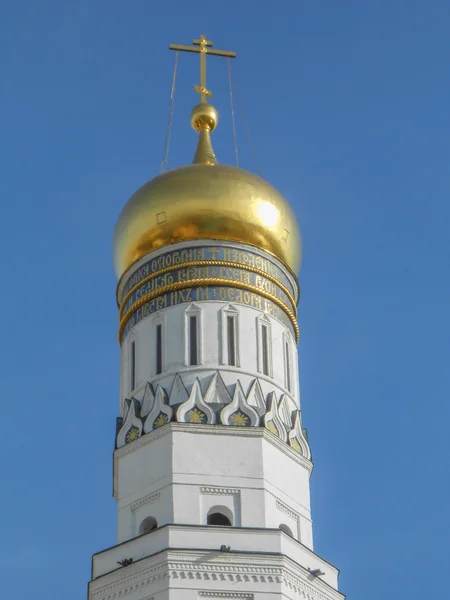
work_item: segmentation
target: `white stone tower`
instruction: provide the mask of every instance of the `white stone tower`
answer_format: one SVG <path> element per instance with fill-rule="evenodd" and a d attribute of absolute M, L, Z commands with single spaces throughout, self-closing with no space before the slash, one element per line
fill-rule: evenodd
<path fill-rule="evenodd" d="M 193 109 L 191 121 L 200 138 L 193 164 L 163 173 L 139 189 L 126 205 L 116 226 L 114 248 L 118 276 L 119 340 L 121 347 L 121 401 L 113 463 L 113 492 L 118 504 L 117 545 L 94 555 L 89 600 L 193 600 L 211 598 L 256 600 L 299 599 L 336 600 L 344 597 L 337 590 L 338 570 L 314 553 L 310 507 L 309 480 L 312 468 L 311 454 L 301 419 L 296 346 L 299 334 L 296 316 L 299 288 L 296 276 L 300 263 L 300 231 L 288 202 L 266 181 L 242 169 L 217 164 L 209 136 L 217 124 L 217 113 L 207 100 L 205 54 L 232 56 L 230 52 L 215 51 L 203 35 L 194 47 L 177 46 L 172 49 L 201 51 L 200 104 Z"/>

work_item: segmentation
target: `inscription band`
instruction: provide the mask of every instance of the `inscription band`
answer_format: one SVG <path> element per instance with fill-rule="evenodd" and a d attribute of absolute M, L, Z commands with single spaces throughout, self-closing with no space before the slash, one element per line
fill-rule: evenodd
<path fill-rule="evenodd" d="M 241 249 L 228 244 L 224 245 L 219 243 L 214 246 L 198 246 L 187 249 L 181 249 L 164 253 L 155 258 L 149 260 L 129 273 L 124 274 L 123 280 L 120 280 L 117 289 L 117 300 L 120 305 L 124 297 L 132 287 L 140 282 L 147 276 L 163 268 L 181 266 L 194 261 L 202 261 L 206 260 L 231 262 L 237 265 L 247 265 L 261 270 L 266 274 L 270 274 L 287 287 L 294 298 L 298 296 L 298 282 L 294 281 L 273 261 L 271 256 L 263 257 L 257 254 L 250 249 Z"/>
<path fill-rule="evenodd" d="M 127 323 L 132 314 L 142 306 L 149 301 L 170 292 L 198 286 L 209 286 L 230 287 L 230 282 L 227 280 L 210 278 L 210 279 L 199 278 L 188 281 L 177 282 L 160 288 L 157 290 L 149 293 L 142 297 L 128 309 L 120 321 L 118 335 L 120 345 L 122 341 L 122 334 Z M 288 317 L 294 329 L 297 343 L 299 339 L 299 328 L 294 314 L 291 309 L 274 295 L 255 286 L 238 282 L 233 282 L 233 288 L 237 288 L 249 291 L 269 300 L 278 306 Z"/>
<path fill-rule="evenodd" d="M 128 291 L 121 302 L 119 312 L 119 319 L 122 319 L 123 314 L 128 310 L 127 303 L 136 290 L 155 278 L 172 271 L 177 271 L 181 269 L 188 269 L 192 267 L 225 267 L 247 271 L 254 273 L 270 281 L 280 288 L 284 292 L 291 302 L 294 316 L 296 316 L 296 303 L 291 293 L 277 278 L 263 270 L 245 264 L 228 261 L 215 260 L 202 260 L 200 261 L 193 261 L 182 264 L 163 268 L 145 277 L 132 287 Z M 226 281 L 236 283 L 236 280 L 223 278 Z M 184 280 L 183 283 L 187 283 L 188 280 Z M 161 286 L 161 289 L 166 286 Z"/>

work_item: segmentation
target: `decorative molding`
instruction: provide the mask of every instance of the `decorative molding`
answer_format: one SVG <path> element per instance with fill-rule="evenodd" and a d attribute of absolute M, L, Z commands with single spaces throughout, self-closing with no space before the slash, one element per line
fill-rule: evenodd
<path fill-rule="evenodd" d="M 256 553 L 244 556 L 231 553 L 226 555 L 218 552 L 212 557 L 210 551 L 202 551 L 182 552 L 166 550 L 158 556 L 158 563 L 154 565 L 155 557 L 149 557 L 127 567 L 126 570 L 118 569 L 91 582 L 89 588 L 89 600 L 116 600 L 124 598 L 139 591 L 139 596 L 145 594 L 145 589 L 165 579 L 170 589 L 176 589 L 176 585 L 171 584 L 171 580 L 192 581 L 196 587 L 205 587 L 204 593 L 206 597 L 213 582 L 226 582 L 234 586 L 250 583 L 264 593 L 266 585 L 271 585 L 270 592 L 274 591 L 273 584 L 279 584 L 279 594 L 283 593 L 283 586 L 287 586 L 292 591 L 313 600 L 345 600 L 343 595 L 318 577 L 312 578 L 306 567 L 301 566 L 286 556 L 266 556 Z M 226 598 L 236 598 L 236 596 L 220 596 Z M 192 589 L 192 584 L 186 586 Z M 231 593 L 240 594 L 236 591 Z M 243 598 L 248 596 L 237 596 Z"/>
<path fill-rule="evenodd" d="M 281 502 L 281 501 L 277 499 L 276 501 L 276 505 L 277 509 L 284 513 L 298 523 L 300 519 L 300 515 Z"/>
<path fill-rule="evenodd" d="M 278 403 L 276 391 L 269 392 L 266 402 L 259 379 L 255 378 L 250 384 L 246 395 L 239 380 L 236 380 L 232 399 L 219 371 L 214 371 L 205 395 L 203 395 L 200 380 L 196 378 L 189 394 L 179 373 L 175 374 L 169 396 L 166 390 L 158 384 L 155 390 L 150 381 L 144 386 L 141 400 L 125 400 L 124 407 L 125 417 L 119 427 L 116 437 L 116 447 L 119 448 L 132 442 L 136 443 L 143 434 L 148 434 L 173 420 L 194 424 L 215 424 L 219 421 L 226 426 L 258 427 L 262 416 L 265 428 L 276 435 L 298 453 L 311 460 L 311 452 L 301 422 L 301 415 L 295 407 L 295 403 L 289 394 L 282 394 Z"/>
<path fill-rule="evenodd" d="M 214 487 L 208 487 L 200 486 L 200 493 L 206 495 L 221 495 L 219 496 L 228 495 L 240 495 L 240 490 L 236 488 Z"/>
<path fill-rule="evenodd" d="M 220 598 L 232 599 L 245 600 L 251 600 L 254 598 L 254 594 L 250 593 L 225 592 L 205 591 L 199 591 L 199 597 Z"/>
<path fill-rule="evenodd" d="M 130 595 L 137 590 L 141 590 L 164 579 L 167 579 L 169 575 L 169 566 L 166 560 L 157 565 L 141 569 L 138 571 L 135 569 L 130 569 L 133 565 L 126 567 L 128 573 L 123 573 L 121 569 L 117 569 L 111 574 L 115 580 L 110 584 L 105 586 L 91 592 L 91 588 L 95 586 L 99 580 L 95 580 L 89 584 L 89 600 L 116 600 Z"/>
<path fill-rule="evenodd" d="M 143 506 L 151 503 L 159 499 L 161 495 L 160 492 L 155 492 L 157 493 L 150 494 L 134 502 L 130 505 L 131 510 L 134 511 Z"/>

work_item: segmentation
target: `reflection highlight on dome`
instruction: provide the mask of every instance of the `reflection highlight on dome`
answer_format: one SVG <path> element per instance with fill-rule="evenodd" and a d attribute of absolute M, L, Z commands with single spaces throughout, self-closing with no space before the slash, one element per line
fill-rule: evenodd
<path fill-rule="evenodd" d="M 258 206 L 257 212 L 262 224 L 267 227 L 271 227 L 275 225 L 279 218 L 279 210 L 271 203 L 267 201 L 262 201 Z"/>

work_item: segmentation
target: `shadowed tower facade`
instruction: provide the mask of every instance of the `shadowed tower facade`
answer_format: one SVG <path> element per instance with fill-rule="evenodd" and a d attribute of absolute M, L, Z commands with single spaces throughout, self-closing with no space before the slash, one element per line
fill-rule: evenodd
<path fill-rule="evenodd" d="M 117 545 L 94 555 L 88 600 L 191 600 L 217 598 L 254 600 L 299 599 L 336 600 L 344 598 L 337 590 L 338 570 L 314 553 L 310 504 L 311 453 L 302 423 L 297 361 L 299 284 L 296 275 L 301 263 L 301 238 L 295 215 L 284 197 L 265 180 L 240 168 L 218 164 L 210 139 L 218 120 L 217 110 L 207 101 L 212 95 L 206 84 L 206 55 L 234 58 L 234 52 L 215 50 L 203 35 L 193 46 L 170 46 L 174 50 L 200 54 L 200 103 L 192 109 L 191 123 L 199 137 L 193 163 L 161 174 L 140 188 L 129 200 L 118 219 L 114 239 L 114 262 L 119 281 L 117 291 L 121 361 L 120 406 L 113 462 L 113 493 L 118 505 Z"/>

